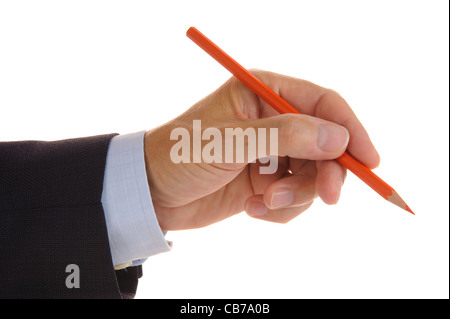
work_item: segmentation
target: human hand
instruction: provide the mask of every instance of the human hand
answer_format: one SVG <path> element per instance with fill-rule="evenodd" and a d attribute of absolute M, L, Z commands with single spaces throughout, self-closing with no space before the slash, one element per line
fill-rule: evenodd
<path fill-rule="evenodd" d="M 219 221 L 245 210 L 249 216 L 274 222 L 287 222 L 309 208 L 318 195 L 327 204 L 337 203 L 347 171 L 334 160 L 347 150 L 370 169 L 379 165 L 379 156 L 365 130 L 345 100 L 335 92 L 306 81 L 265 71 L 252 71 L 252 73 L 303 114 L 279 114 L 241 83 L 234 76 L 218 89 L 173 120 L 146 133 L 144 142 L 146 166 L 151 195 L 157 217 L 162 230 L 178 230 L 202 227 Z M 207 142 L 203 139 L 200 149 L 190 145 L 189 163 L 175 163 L 170 153 L 177 141 L 169 138 L 176 128 L 185 128 L 192 137 L 194 120 L 201 120 L 201 129 L 216 128 L 222 133 L 228 128 L 253 128 L 257 133 L 259 128 L 278 128 L 278 153 L 269 155 L 278 155 L 277 168 L 273 174 L 261 174 L 259 169 L 262 165 L 258 161 L 252 163 L 256 156 L 247 155 L 244 162 L 227 163 L 223 160 L 210 163 L 201 159 L 201 151 Z M 235 147 L 234 151 L 249 154 L 247 142 L 241 148 Z M 221 134 L 224 139 L 222 145 L 226 145 L 226 134 Z"/>

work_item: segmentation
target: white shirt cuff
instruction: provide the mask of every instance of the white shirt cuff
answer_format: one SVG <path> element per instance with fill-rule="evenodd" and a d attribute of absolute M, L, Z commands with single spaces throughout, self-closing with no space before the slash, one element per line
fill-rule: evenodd
<path fill-rule="evenodd" d="M 170 247 L 159 226 L 152 202 L 145 167 L 144 147 L 143 143 L 145 131 L 136 133 L 116 136 L 111 140 L 106 161 L 102 199 L 112 258 L 115 268 L 123 268 L 134 263 L 140 259 L 144 259 L 156 254 L 169 251 Z"/>

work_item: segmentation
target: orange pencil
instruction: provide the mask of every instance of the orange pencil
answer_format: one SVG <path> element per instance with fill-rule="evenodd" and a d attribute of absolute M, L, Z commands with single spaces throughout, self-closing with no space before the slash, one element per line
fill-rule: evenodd
<path fill-rule="evenodd" d="M 228 70 L 245 85 L 263 100 L 280 113 L 294 113 L 301 114 L 299 112 L 262 82 L 238 63 L 209 39 L 194 27 L 190 27 L 186 34 L 190 39 Z M 385 199 L 405 210 L 413 214 L 415 214 L 402 199 L 394 189 L 386 183 L 369 169 L 349 154 L 346 152 L 336 159 L 340 164 L 352 172 Z"/>

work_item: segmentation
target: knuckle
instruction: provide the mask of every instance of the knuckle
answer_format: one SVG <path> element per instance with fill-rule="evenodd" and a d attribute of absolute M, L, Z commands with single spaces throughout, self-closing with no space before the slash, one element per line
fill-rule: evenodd
<path fill-rule="evenodd" d="M 338 92 L 333 89 L 329 88 L 325 88 L 325 90 L 323 94 L 322 95 L 323 97 L 334 98 L 342 99 L 342 97 Z"/>
<path fill-rule="evenodd" d="M 345 105 L 347 104 L 345 100 L 340 93 L 332 89 L 328 88 L 322 97 L 330 101 L 333 101 L 333 104 L 338 104 L 341 106 Z"/>
<path fill-rule="evenodd" d="M 296 117 L 290 114 L 286 114 L 281 116 L 280 115 L 279 136 L 280 140 L 284 143 L 289 146 L 296 140 L 295 136 L 297 135 L 297 129 L 298 121 Z"/>
<path fill-rule="evenodd" d="M 284 114 L 280 119 L 282 122 L 280 126 L 281 129 L 279 135 L 280 140 L 294 153 L 289 155 L 295 155 L 299 150 L 302 154 L 306 154 L 306 155 L 315 150 L 316 140 L 314 132 L 316 130 L 316 126 L 313 122 L 308 116 L 293 114 Z"/>
<path fill-rule="evenodd" d="M 278 91 L 276 87 L 274 87 L 277 82 L 278 77 L 275 73 L 268 71 L 260 69 L 256 69 L 254 68 L 255 69 L 250 69 L 249 72 L 268 86 L 277 93 L 278 93 Z"/>
<path fill-rule="evenodd" d="M 248 70 L 250 71 L 249 72 L 256 76 L 264 75 L 264 74 L 268 72 L 261 69 L 256 68 L 252 68 Z"/>

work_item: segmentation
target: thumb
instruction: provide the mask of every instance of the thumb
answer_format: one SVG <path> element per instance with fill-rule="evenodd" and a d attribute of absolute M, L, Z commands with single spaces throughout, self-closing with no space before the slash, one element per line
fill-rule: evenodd
<path fill-rule="evenodd" d="M 263 128 L 270 129 L 270 133 L 275 132 L 279 136 L 274 142 L 272 137 L 270 143 L 278 143 L 278 154 L 272 154 L 273 147 L 266 147 L 266 150 L 271 151 L 269 155 L 288 156 L 294 158 L 313 160 L 326 160 L 338 158 L 346 150 L 349 139 L 349 133 L 346 128 L 335 123 L 314 117 L 302 114 L 284 114 L 260 119 L 250 120 L 253 123 L 247 123 L 256 128 Z"/>

